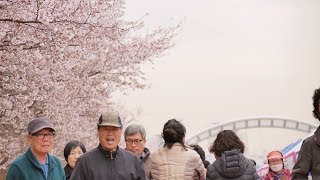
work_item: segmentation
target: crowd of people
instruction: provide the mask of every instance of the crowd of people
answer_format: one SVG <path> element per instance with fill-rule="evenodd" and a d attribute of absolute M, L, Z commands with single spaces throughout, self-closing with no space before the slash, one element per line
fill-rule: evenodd
<path fill-rule="evenodd" d="M 26 152 L 15 159 L 10 165 L 6 177 L 7 180 L 95 180 L 111 179 L 124 180 L 139 180 L 152 179 L 159 180 L 163 179 L 168 180 L 192 180 L 196 179 L 201 180 L 253 180 L 257 179 L 268 180 L 276 180 L 307 179 L 310 174 L 313 179 L 320 179 L 320 159 L 318 155 L 320 154 L 320 125 L 312 136 L 305 139 L 301 147 L 298 159 L 292 170 L 286 169 L 284 165 L 285 159 L 280 151 L 275 150 L 269 153 L 266 158 L 269 166 L 269 172 L 261 178 L 257 175 L 255 161 L 244 156 L 245 145 L 233 130 L 222 130 L 216 137 L 209 150 L 215 157 L 215 161 L 211 165 L 205 158 L 205 153 L 201 147 L 195 144 L 189 145 L 185 143 L 186 129 L 184 125 L 179 121 L 175 119 L 170 119 L 163 125 L 162 136 L 164 140 L 164 146 L 152 153 L 145 147 L 146 141 L 146 131 L 142 125 L 134 124 L 127 127 L 124 131 L 125 149 L 119 147 L 123 126 L 120 116 L 116 112 L 109 111 L 101 114 L 98 121 L 97 128 L 99 140 L 97 147 L 89 151 L 87 151 L 83 143 L 76 140 L 68 142 L 64 149 L 64 157 L 67 163 L 65 167 L 63 168 L 59 159 L 50 154 L 53 144 L 56 131 L 49 119 L 45 117 L 36 118 L 28 123 L 26 140 L 30 146 Z M 313 96 L 313 113 L 314 117 L 320 120 L 320 89 L 316 89 Z"/>

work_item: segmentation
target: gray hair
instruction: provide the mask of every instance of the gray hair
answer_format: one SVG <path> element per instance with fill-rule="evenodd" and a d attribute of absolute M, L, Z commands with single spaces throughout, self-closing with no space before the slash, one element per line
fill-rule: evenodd
<path fill-rule="evenodd" d="M 125 129 L 124 134 L 125 139 L 128 136 L 138 133 L 140 133 L 143 139 L 145 140 L 146 138 L 146 132 L 143 126 L 138 124 L 134 124 L 130 125 Z"/>

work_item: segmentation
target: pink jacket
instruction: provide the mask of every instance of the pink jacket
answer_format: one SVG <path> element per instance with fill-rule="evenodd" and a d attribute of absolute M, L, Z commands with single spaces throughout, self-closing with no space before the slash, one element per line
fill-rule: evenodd
<path fill-rule="evenodd" d="M 284 169 L 280 172 L 283 172 L 284 176 L 285 177 L 283 177 L 279 180 L 291 180 L 291 171 L 288 169 Z M 274 171 L 269 170 L 269 172 L 264 176 L 263 176 L 262 180 L 274 180 L 273 175 L 277 173 L 272 172 Z"/>

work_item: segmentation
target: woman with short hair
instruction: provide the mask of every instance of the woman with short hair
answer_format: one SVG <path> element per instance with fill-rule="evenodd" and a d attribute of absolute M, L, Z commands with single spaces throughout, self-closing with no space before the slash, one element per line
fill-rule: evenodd
<path fill-rule="evenodd" d="M 210 152 L 213 153 L 216 159 L 213 163 L 208 166 L 207 171 L 207 180 L 253 180 L 260 179 L 257 173 L 253 162 L 245 157 L 243 154 L 244 153 L 245 145 L 235 133 L 231 130 L 222 130 L 217 136 L 210 149 Z"/>
<path fill-rule="evenodd" d="M 74 167 L 77 160 L 82 154 L 86 152 L 86 149 L 83 143 L 77 140 L 73 140 L 66 144 L 65 148 L 64 149 L 64 156 L 67 163 L 67 164 L 64 168 L 66 179 L 67 180 L 69 180 Z"/>

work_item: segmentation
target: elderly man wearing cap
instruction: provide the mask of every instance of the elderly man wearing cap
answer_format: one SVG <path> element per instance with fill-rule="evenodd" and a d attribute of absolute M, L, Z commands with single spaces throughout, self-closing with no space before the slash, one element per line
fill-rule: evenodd
<path fill-rule="evenodd" d="M 41 117 L 33 120 L 29 122 L 27 130 L 29 135 L 25 136 L 30 147 L 25 153 L 14 160 L 9 167 L 9 169 L 6 178 L 8 180 L 42 180 L 65 180 L 64 170 L 63 169 L 59 159 L 49 154 L 52 148 L 54 141 L 54 136 L 55 130 L 49 119 L 45 117 Z"/>
<path fill-rule="evenodd" d="M 76 165 L 71 176 L 70 180 L 102 180 L 106 179 L 129 180 L 146 180 L 145 173 L 143 167 L 143 163 L 133 154 L 125 150 L 118 147 L 120 141 L 122 130 L 122 124 L 119 115 L 113 112 L 107 112 L 100 115 L 98 126 L 99 146 L 83 155 L 77 160 Z"/>

